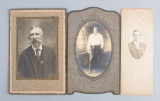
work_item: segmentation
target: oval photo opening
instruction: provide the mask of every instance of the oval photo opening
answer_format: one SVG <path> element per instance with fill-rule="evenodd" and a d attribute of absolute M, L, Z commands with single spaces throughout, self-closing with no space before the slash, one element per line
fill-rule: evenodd
<path fill-rule="evenodd" d="M 79 65 L 79 66 L 83 72 L 87 75 L 91 77 L 96 77 L 102 74 L 107 68 L 109 64 L 111 57 L 112 46 L 110 36 L 106 28 L 100 23 L 96 21 L 91 21 L 87 23 L 86 23 L 80 30 L 77 37 L 76 46 L 76 55 L 77 61 Z"/>

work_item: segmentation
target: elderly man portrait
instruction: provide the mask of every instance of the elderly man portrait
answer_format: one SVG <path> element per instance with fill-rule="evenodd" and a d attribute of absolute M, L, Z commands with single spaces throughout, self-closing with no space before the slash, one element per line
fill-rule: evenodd
<path fill-rule="evenodd" d="M 98 30 L 95 26 L 93 29 L 93 33 L 89 36 L 87 46 L 87 52 L 89 53 L 90 57 L 89 69 L 89 73 L 96 72 L 96 69 L 100 67 L 98 67 L 100 58 L 101 51 L 103 47 L 104 43 L 103 41 L 103 37 L 99 32 L 98 34 Z"/>
<path fill-rule="evenodd" d="M 43 40 L 45 37 L 44 38 L 45 32 L 44 34 L 42 30 L 39 26 L 35 25 L 33 26 L 32 26 L 29 34 L 28 35 L 28 39 L 30 40 L 30 44 L 32 44 L 26 49 L 21 52 L 18 64 L 18 72 L 20 75 L 21 76 L 25 78 L 51 78 L 56 71 L 56 58 L 55 53 L 53 49 L 43 44 Z"/>
<path fill-rule="evenodd" d="M 141 31 L 137 29 L 133 31 L 133 38 L 134 40 L 130 43 L 129 44 L 129 49 L 132 56 L 136 59 L 138 59 L 142 57 L 144 53 L 146 46 L 144 43 L 140 42 L 141 35 Z"/>

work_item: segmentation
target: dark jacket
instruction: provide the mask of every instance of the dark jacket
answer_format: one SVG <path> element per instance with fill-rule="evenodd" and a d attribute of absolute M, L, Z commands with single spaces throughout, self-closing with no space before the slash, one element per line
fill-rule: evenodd
<path fill-rule="evenodd" d="M 18 67 L 18 71 L 21 76 L 25 78 L 38 78 L 38 70 L 36 62 L 34 50 L 33 51 L 32 46 L 29 47 L 23 51 L 21 53 L 19 60 Z M 48 47 L 44 45 L 42 45 L 42 49 L 43 55 L 42 53 L 43 61 L 42 59 L 41 63 L 43 66 L 43 73 L 44 77 L 42 78 L 51 78 L 53 74 L 57 71 L 56 64 L 56 58 L 55 53 L 52 48 Z"/>

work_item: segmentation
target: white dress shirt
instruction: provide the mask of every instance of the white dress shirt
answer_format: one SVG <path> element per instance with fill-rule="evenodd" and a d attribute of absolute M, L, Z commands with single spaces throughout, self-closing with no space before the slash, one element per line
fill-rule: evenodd
<path fill-rule="evenodd" d="M 88 41 L 87 47 L 88 51 L 90 50 L 90 46 L 93 45 L 101 45 L 101 47 L 102 49 L 104 44 L 102 35 L 100 33 L 94 34 L 94 33 L 90 35 Z"/>
<path fill-rule="evenodd" d="M 41 56 L 42 47 L 42 43 L 38 49 L 40 49 L 39 54 Z M 37 48 L 32 45 L 32 48 L 34 51 L 36 57 L 36 50 Z"/>
<path fill-rule="evenodd" d="M 139 48 L 139 46 L 140 42 L 135 42 L 134 40 L 134 45 L 135 45 L 138 50 Z"/>

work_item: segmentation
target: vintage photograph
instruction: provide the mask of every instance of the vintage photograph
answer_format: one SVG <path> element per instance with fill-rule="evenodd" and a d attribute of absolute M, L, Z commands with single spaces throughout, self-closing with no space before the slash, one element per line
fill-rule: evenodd
<path fill-rule="evenodd" d="M 93 94 L 108 92 L 112 92 L 115 94 L 119 94 L 120 92 L 119 86 L 120 60 L 120 17 L 118 13 L 114 11 L 108 11 L 100 8 L 94 7 L 90 7 L 85 9 L 73 11 L 68 14 L 68 44 L 67 57 L 68 61 L 67 66 L 67 73 L 68 71 L 67 78 L 68 83 L 67 86 L 68 90 L 68 94 L 72 94 L 75 92 L 92 93 Z"/>
<path fill-rule="evenodd" d="M 65 24 L 66 10 L 64 9 L 35 9 L 23 10 L 13 9 L 15 10 L 10 10 L 10 93 L 41 94 L 53 94 L 51 93 L 58 94 L 64 94 L 66 91 L 65 87 L 66 78 L 65 70 L 66 72 L 65 61 L 65 31 Z"/>
<path fill-rule="evenodd" d="M 139 29 L 135 29 L 133 32 L 132 37 L 133 35 L 133 41 L 128 44 L 130 52 L 133 58 L 138 59 L 140 59 L 143 55 L 145 51 L 146 45 L 145 43 L 141 42 L 141 34 L 142 34 L 140 30 Z"/>
<path fill-rule="evenodd" d="M 121 21 L 121 47 L 121 75 L 120 83 L 121 94 L 128 95 L 152 95 L 153 93 L 153 59 L 153 48 L 153 40 L 154 30 L 153 25 L 154 13 L 152 8 L 123 8 L 121 11 L 121 16 L 122 14 Z"/>
<path fill-rule="evenodd" d="M 94 77 L 101 75 L 106 69 L 107 68 L 110 61 L 111 55 L 112 46 L 110 36 L 106 28 L 100 23 L 96 21 L 91 21 L 87 23 L 81 28 L 77 37 L 76 48 L 76 57 L 79 65 L 82 70 L 85 74 L 89 76 Z"/>
<path fill-rule="evenodd" d="M 17 18 L 18 23 L 17 21 L 18 46 L 18 64 L 17 73 L 18 73 L 20 77 L 17 77 L 17 79 L 22 78 L 24 79 L 27 78 L 39 79 L 38 78 L 52 79 L 54 75 L 57 76 L 56 73 L 58 74 L 57 63 L 57 46 L 58 22 L 52 20 L 57 18 L 52 18 Z M 20 21 L 18 20 L 21 19 Z M 58 16 L 57 19 L 58 20 Z"/>

